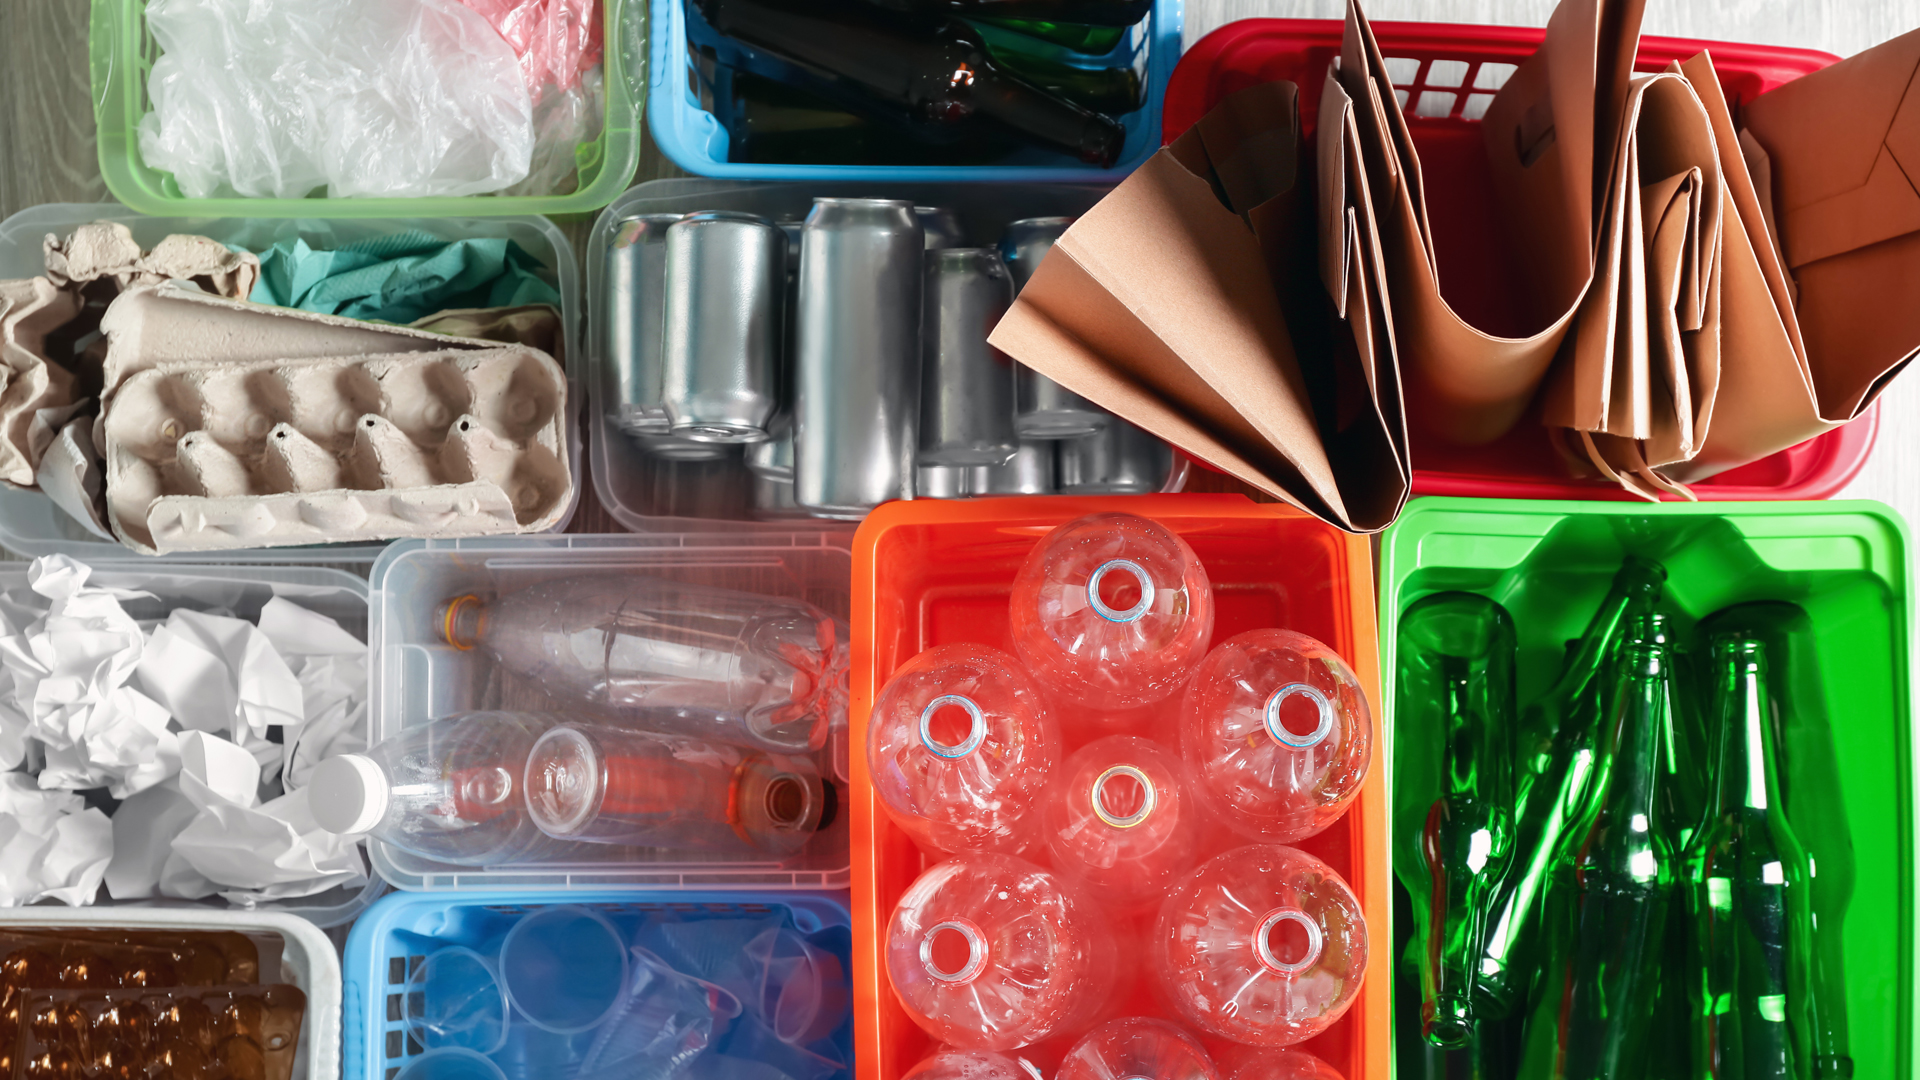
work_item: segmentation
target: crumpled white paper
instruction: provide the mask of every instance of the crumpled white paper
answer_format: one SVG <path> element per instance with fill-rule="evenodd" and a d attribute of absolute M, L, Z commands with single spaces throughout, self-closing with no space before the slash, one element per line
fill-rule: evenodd
<path fill-rule="evenodd" d="M 329 757 L 362 751 L 367 747 L 367 647 L 331 619 L 276 596 L 263 607 L 258 628 L 289 665 L 302 690 L 306 723 L 284 733 L 283 786 L 288 792 L 303 788 L 320 761 Z"/>
<path fill-rule="evenodd" d="M 15 598 L 0 611 L 0 765 L 15 768 L 24 760 L 28 737 L 43 743 L 47 758 L 38 783 L 45 788 L 84 789 L 105 786 L 119 799 L 162 781 L 178 769 L 178 741 L 167 725 L 167 710 L 128 684 L 146 648 L 146 637 L 119 601 L 135 594 L 87 585 L 90 568 L 64 555 L 35 560 L 27 574 L 32 592 L 48 602 L 45 613 L 22 626 L 18 620 L 31 610 Z"/>
<path fill-rule="evenodd" d="M 138 667 L 139 686 L 167 709 L 183 729 L 229 733 L 264 765 L 279 763 L 284 750 L 266 737 L 269 726 L 295 727 L 303 723 L 306 714 L 302 686 L 272 643 L 254 624 L 237 618 L 179 609 L 154 631 Z"/>
<path fill-rule="evenodd" d="M 0 907 L 20 906 L 51 898 L 76 906 L 92 902 L 113 853 L 113 828 L 107 816 L 97 809 L 85 808 L 81 797 L 73 793 L 41 790 L 33 779 L 21 773 L 0 773 Z"/>

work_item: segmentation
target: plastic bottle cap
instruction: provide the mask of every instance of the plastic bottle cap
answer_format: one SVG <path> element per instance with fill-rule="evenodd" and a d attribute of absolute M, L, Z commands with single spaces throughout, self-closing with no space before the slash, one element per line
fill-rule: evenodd
<path fill-rule="evenodd" d="M 323 828 L 337 834 L 356 834 L 368 832 L 385 816 L 389 800 L 388 782 L 384 772 L 374 760 L 364 755 L 346 754 L 324 760 L 316 768 L 308 784 L 309 802 L 316 821 Z"/>

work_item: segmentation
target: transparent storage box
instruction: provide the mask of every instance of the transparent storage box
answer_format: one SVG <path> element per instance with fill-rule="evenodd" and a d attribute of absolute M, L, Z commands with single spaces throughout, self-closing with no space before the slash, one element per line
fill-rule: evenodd
<path fill-rule="evenodd" d="M 171 234 L 200 234 L 234 247 L 260 252 L 278 241 L 300 238 L 318 250 L 415 229 L 448 241 L 500 237 L 515 242 L 546 269 L 561 298 L 562 330 L 566 356 L 560 358 L 569 372 L 568 447 L 574 499 L 552 531 L 563 531 L 577 506 L 582 484 L 582 448 L 578 423 L 580 314 L 577 261 L 571 244 L 555 225 L 543 217 L 438 218 L 354 220 L 150 217 L 116 204 L 48 204 L 26 209 L 0 222 L 0 278 L 15 279 L 44 274 L 43 242 L 49 233 L 63 239 L 78 226 L 97 221 L 123 222 L 145 249 Z M 103 539 L 79 524 L 42 493 L 0 486 L 0 546 L 28 556 L 62 553 L 86 560 L 142 557 L 117 542 Z M 304 546 L 191 552 L 151 557 L 163 560 L 232 563 L 370 563 L 386 545 L 383 541 Z"/>
<path fill-rule="evenodd" d="M 504 673 L 483 650 L 456 650 L 444 640 L 441 615 L 445 602 L 470 593 L 489 598 L 558 577 L 603 573 L 644 575 L 807 601 L 843 621 L 849 617 L 851 557 L 845 534 L 813 532 L 796 534 L 646 535 L 489 538 L 445 541 L 399 540 L 373 566 L 371 708 L 374 741 L 436 719 L 477 710 L 568 711 L 568 702 L 553 699 L 536 683 Z M 590 862 L 471 867 L 442 864 L 369 840 L 370 856 L 382 878 L 408 890 L 532 888 L 574 890 L 613 886 L 767 888 L 845 888 L 850 874 L 848 817 L 843 811 L 798 854 L 780 861 L 747 854 L 697 853 L 604 845 L 604 854 Z M 831 770 L 842 785 L 848 777 L 846 731 L 840 726 L 829 741 Z"/>

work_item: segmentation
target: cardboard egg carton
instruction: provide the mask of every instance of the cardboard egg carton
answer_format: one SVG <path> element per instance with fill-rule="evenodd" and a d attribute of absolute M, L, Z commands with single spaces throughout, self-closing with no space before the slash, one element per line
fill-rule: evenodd
<path fill-rule="evenodd" d="M 541 531 L 557 523 L 573 497 L 566 438 L 567 385 L 559 363 L 538 348 L 476 341 L 222 299 L 177 283 L 131 289 L 116 301 L 101 324 L 109 337 L 104 405 L 93 435 L 104 459 L 107 524 L 123 543 L 143 553 Z"/>

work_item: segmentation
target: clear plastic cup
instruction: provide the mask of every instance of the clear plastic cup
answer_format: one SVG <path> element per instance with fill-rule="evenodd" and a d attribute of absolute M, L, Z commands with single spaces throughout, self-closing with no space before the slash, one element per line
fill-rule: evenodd
<path fill-rule="evenodd" d="M 414 1039 L 427 1049 L 462 1049 L 488 1055 L 500 1049 L 506 1042 L 512 1010 L 496 962 L 467 947 L 452 946 L 428 954 L 409 976 L 405 998 L 405 1020 Z"/>
<path fill-rule="evenodd" d="M 450 1047 L 430 1050 L 411 1061 L 399 1072 L 396 1080 L 507 1080 L 506 1075 L 497 1065 L 482 1054 L 470 1049 Z"/>
<path fill-rule="evenodd" d="M 629 969 L 627 946 L 619 931 L 600 913 L 576 904 L 542 908 L 521 918 L 506 935 L 500 950 L 499 971 L 509 999 L 520 1016 L 536 1027 L 564 1036 L 588 1031 L 605 1022 L 621 1004 L 627 992 Z"/>
<path fill-rule="evenodd" d="M 830 1036 L 848 1015 L 851 986 L 846 969 L 837 956 L 815 946 L 790 929 L 778 928 L 759 935 L 744 949 L 749 971 L 757 973 L 757 993 L 749 1005 L 779 1040 L 797 1046 L 806 1046 Z"/>
<path fill-rule="evenodd" d="M 673 968 L 668 962 L 643 947 L 631 949 L 631 985 L 612 1015 L 598 1030 L 581 1067 L 579 1076 L 588 1080 L 628 1080 L 635 1077 L 672 1076 L 713 1044 L 716 1029 L 743 1011 L 733 992 Z"/>

